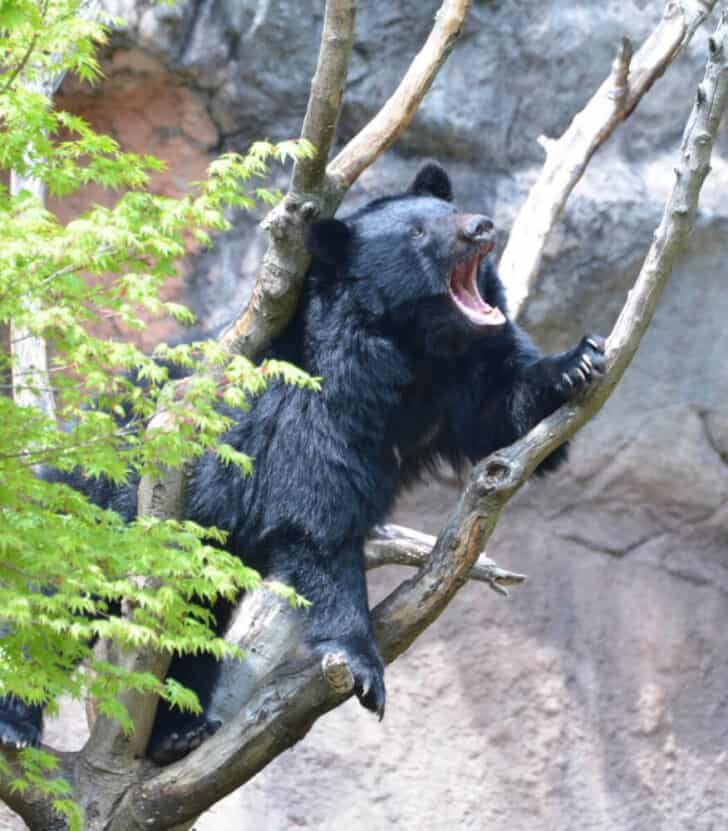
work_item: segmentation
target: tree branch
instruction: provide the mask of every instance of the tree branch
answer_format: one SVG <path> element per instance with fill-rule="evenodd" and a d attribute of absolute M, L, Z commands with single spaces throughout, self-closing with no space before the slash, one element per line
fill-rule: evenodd
<path fill-rule="evenodd" d="M 711 44 L 706 72 L 684 134 L 681 160 L 676 172 L 676 181 L 646 260 L 607 343 L 608 367 L 602 382 L 591 388 L 581 401 L 566 405 L 513 445 L 495 453 L 474 468 L 468 486 L 438 540 L 428 562 L 413 579 L 404 582 L 374 609 L 373 620 L 385 661 L 392 661 L 438 616 L 466 580 L 505 505 L 541 461 L 595 414 L 615 387 L 632 358 L 651 319 L 658 298 L 689 235 L 694 220 L 700 188 L 708 172 L 711 149 L 728 99 L 728 10 L 724 12 Z M 181 823 L 251 778 L 273 758 L 304 736 L 317 717 L 343 700 L 341 694 L 330 687 L 316 662 L 309 660 L 302 664 L 290 663 L 277 669 L 255 692 L 236 717 L 201 748 L 126 792 L 110 831 L 133 828 L 162 829 L 170 818 Z"/>
<path fill-rule="evenodd" d="M 406 129 L 439 70 L 455 45 L 471 0 L 444 0 L 427 41 L 412 63 L 397 89 L 375 117 L 357 134 L 324 170 L 339 111 L 353 35 L 354 3 L 329 0 L 316 75 L 312 84 L 303 136 L 313 142 L 318 152 L 314 162 L 297 164 L 288 194 L 261 224 L 269 232 L 270 240 L 251 300 L 238 318 L 221 336 L 221 343 L 230 351 L 256 358 L 285 326 L 295 310 L 303 278 L 310 259 L 305 247 L 305 229 L 314 218 L 332 216 L 347 190 L 364 170 Z M 320 71 L 328 62 L 334 67 L 328 72 Z"/>
<path fill-rule="evenodd" d="M 356 0 L 338 0 L 338 2 L 327 2 L 319 55 L 300 137 L 312 144 L 318 149 L 314 158 L 299 160 L 294 167 L 291 190 L 297 193 L 309 193 L 320 187 L 325 179 L 330 150 L 333 143 L 340 113 L 348 70 L 350 52 L 353 45 L 356 8 Z"/>
<path fill-rule="evenodd" d="M 326 174 L 326 167 L 339 116 L 354 36 L 356 0 L 327 0 L 316 71 L 312 81 L 301 137 L 311 142 L 317 150 L 314 159 L 302 159 L 295 164 L 288 193 L 279 205 L 272 210 L 262 224 L 269 234 L 269 243 L 251 299 L 242 313 L 220 337 L 221 344 L 232 353 L 242 353 L 252 357 L 259 355 L 275 334 L 281 331 L 294 312 L 309 259 L 304 240 L 305 230 L 309 222 L 319 215 L 333 215 L 340 200 L 334 198 Z"/>
<path fill-rule="evenodd" d="M 365 568 L 370 570 L 389 565 L 396 565 L 420 568 L 427 563 L 436 542 L 436 537 L 403 526 L 388 524 L 374 529 L 365 546 Z M 467 579 L 485 583 L 498 594 L 509 596 L 508 586 L 520 585 L 527 580 L 527 576 L 501 568 L 482 552 L 468 574 Z"/>
<path fill-rule="evenodd" d="M 93 722 L 89 739 L 81 752 L 84 763 L 90 765 L 107 766 L 112 758 L 116 767 L 143 756 L 151 732 L 159 698 L 152 694 L 144 694 L 131 690 L 125 690 L 118 696 L 135 726 L 132 734 L 125 733 L 117 720 L 99 715 Z M 172 467 L 156 481 L 149 476 L 142 477 L 138 489 L 138 514 L 164 519 L 182 519 L 184 515 L 186 470 Z M 171 659 L 171 654 L 157 652 L 151 649 L 123 650 L 113 643 L 103 642 L 96 648 L 103 658 L 130 672 L 151 674 L 161 681 L 166 675 Z M 167 412 L 155 414 L 146 431 L 168 431 L 176 429 L 174 420 Z M 149 577 L 132 578 L 141 584 L 153 585 Z M 128 614 L 129 610 L 122 607 L 122 614 Z"/>
<path fill-rule="evenodd" d="M 434 79 L 456 43 L 470 5 L 470 0 L 445 0 L 436 15 L 434 26 L 425 44 L 413 61 L 396 90 L 373 119 L 345 146 L 328 167 L 328 174 L 342 193 L 346 191 L 366 168 L 388 149 L 408 126 Z"/>
<path fill-rule="evenodd" d="M 317 67 L 312 84 L 301 136 L 318 147 L 316 158 L 299 160 L 294 167 L 289 195 L 268 219 L 271 241 L 256 290 L 246 313 L 251 314 L 245 335 L 254 341 L 271 320 L 266 310 L 277 308 L 279 294 L 275 274 L 292 268 L 305 270 L 306 264 L 301 265 L 300 254 L 303 249 L 303 225 L 290 219 L 295 214 L 309 218 L 318 210 L 309 202 L 301 203 L 300 194 L 309 189 L 321 188 L 325 178 L 325 167 L 339 114 L 353 38 L 356 0 L 327 0 Z M 90 738 L 82 752 L 83 758 L 88 765 L 102 765 L 104 760 L 115 759 L 115 764 L 131 764 L 134 757 L 143 755 L 152 727 L 157 704 L 157 697 L 128 691 L 121 695 L 121 700 L 135 725 L 132 736 L 125 735 L 116 721 L 101 717 L 94 721 Z M 183 513 L 185 476 L 183 471 L 171 469 L 156 482 L 143 478 L 139 487 L 139 513 L 165 518 L 181 518 Z M 135 672 L 150 672 L 161 679 L 169 668 L 170 656 L 144 650 L 122 653 L 111 644 L 104 644 L 107 659 Z M 235 350 L 240 333 L 237 322 L 220 337 L 229 350 Z M 164 414 L 158 414 L 147 429 L 168 429 Z"/>
<path fill-rule="evenodd" d="M 688 2 L 667 1 L 662 20 L 634 57 L 629 39 L 624 39 L 616 57 L 611 72 L 581 112 L 577 114 L 564 134 L 557 141 L 543 137 L 539 139 L 546 152 L 546 160 L 542 172 L 515 220 L 499 265 L 500 275 L 506 287 L 510 313 L 515 319 L 537 278 L 550 232 L 560 216 L 571 192 L 583 174 L 593 154 L 606 140 L 620 123 L 628 118 L 651 87 L 688 43 L 716 4 L 716 0 L 695 0 Z"/>

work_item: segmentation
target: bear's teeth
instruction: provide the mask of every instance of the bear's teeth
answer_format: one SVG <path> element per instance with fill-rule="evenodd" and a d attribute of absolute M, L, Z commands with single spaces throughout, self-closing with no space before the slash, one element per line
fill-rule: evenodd
<path fill-rule="evenodd" d="M 505 321 L 505 317 L 498 307 L 493 307 L 486 303 L 480 295 L 477 284 L 477 274 L 480 258 L 477 254 L 468 260 L 456 264 L 452 271 L 448 286 L 451 297 L 460 311 L 474 324 L 480 326 L 501 326 Z"/>

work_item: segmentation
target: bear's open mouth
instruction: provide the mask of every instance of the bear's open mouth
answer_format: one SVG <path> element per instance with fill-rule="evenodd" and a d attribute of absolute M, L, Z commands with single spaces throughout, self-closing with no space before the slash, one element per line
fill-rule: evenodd
<path fill-rule="evenodd" d="M 470 322 L 479 327 L 501 327 L 505 322 L 505 317 L 499 308 L 490 305 L 484 301 L 478 289 L 477 280 L 480 261 L 493 249 L 493 243 L 490 242 L 480 248 L 469 258 L 456 263 L 451 272 L 448 284 L 449 293 L 456 306 L 467 318 Z"/>

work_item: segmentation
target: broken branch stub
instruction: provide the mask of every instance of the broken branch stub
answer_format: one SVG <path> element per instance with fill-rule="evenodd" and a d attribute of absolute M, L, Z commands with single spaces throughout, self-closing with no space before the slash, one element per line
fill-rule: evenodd
<path fill-rule="evenodd" d="M 436 543 L 436 537 L 398 525 L 390 524 L 375 527 L 365 546 L 365 568 L 370 570 L 389 565 L 409 566 L 415 568 L 421 568 L 429 558 Z M 506 596 L 510 595 L 507 587 L 520 585 L 528 579 L 526 575 L 510 571 L 499 566 L 482 551 L 468 574 L 468 579 L 484 583 L 497 593 Z"/>

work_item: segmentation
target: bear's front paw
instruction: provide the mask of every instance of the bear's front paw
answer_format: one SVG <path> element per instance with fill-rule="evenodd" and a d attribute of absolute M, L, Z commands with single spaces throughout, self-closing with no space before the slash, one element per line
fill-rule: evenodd
<path fill-rule="evenodd" d="M 558 366 L 560 374 L 555 386 L 558 394 L 567 399 L 572 397 L 585 388 L 597 377 L 602 375 L 606 367 L 605 346 L 605 339 L 597 335 L 589 335 L 584 337 L 576 347 L 563 355 Z"/>
<path fill-rule="evenodd" d="M 336 689 L 336 679 L 341 677 L 341 673 L 331 671 L 335 666 L 340 668 L 342 664 L 349 670 L 353 679 L 353 690 L 362 706 L 378 715 L 379 719 L 383 718 L 385 706 L 384 666 L 375 646 L 336 640 L 317 643 L 315 650 L 325 661 L 330 660 L 332 665 L 325 673 L 330 684 Z"/>

